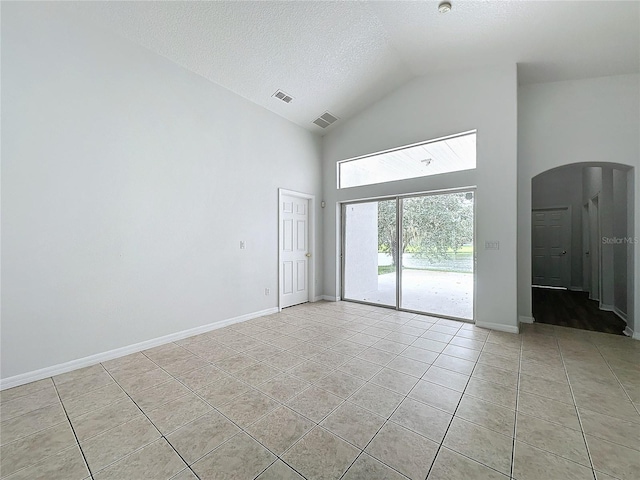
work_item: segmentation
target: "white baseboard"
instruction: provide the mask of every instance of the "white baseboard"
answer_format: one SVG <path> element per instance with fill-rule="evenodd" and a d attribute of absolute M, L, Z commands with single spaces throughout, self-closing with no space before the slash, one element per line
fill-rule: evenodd
<path fill-rule="evenodd" d="M 522 323 L 531 324 L 535 323 L 535 319 L 531 316 L 527 316 L 521 315 L 519 317 L 519 322 Z"/>
<path fill-rule="evenodd" d="M 585 291 L 582 287 L 578 286 L 569 286 L 568 289 L 570 291 L 581 292 Z"/>
<path fill-rule="evenodd" d="M 630 327 L 626 326 L 623 332 L 623 334 L 629 337 L 634 338 L 634 332 Z"/>
<path fill-rule="evenodd" d="M 613 305 L 603 304 L 602 303 L 599 305 L 599 309 L 603 311 L 614 312 L 614 307 Z"/>
<path fill-rule="evenodd" d="M 313 300 L 311 301 L 313 302 L 317 302 L 323 300 L 324 300 L 324 296 L 322 295 L 318 295 L 320 296 L 315 296 Z"/>
<path fill-rule="evenodd" d="M 64 373 L 74 370 L 117 358 L 151 348 L 182 339 L 255 318 L 276 313 L 280 310 L 276 307 L 271 308 L 223 320 L 156 338 L 119 348 L 52 366 L 2 379 L 0 379 L 0 391 Z"/>
<path fill-rule="evenodd" d="M 322 298 L 324 300 L 333 302 L 340 301 L 340 297 L 339 296 L 337 297 L 327 295 L 323 295 Z"/>
<path fill-rule="evenodd" d="M 627 318 L 627 314 L 616 307 L 614 305 L 614 308 L 613 313 L 614 313 L 626 323 L 628 323 Z"/>
<path fill-rule="evenodd" d="M 632 333 L 632 338 L 635 340 L 640 340 L 640 331 L 636 331 Z"/>
<path fill-rule="evenodd" d="M 513 333 L 518 334 L 519 330 L 518 326 L 500 324 L 491 322 L 482 322 L 476 321 L 475 324 L 478 327 L 501 331 L 509 333 Z"/>

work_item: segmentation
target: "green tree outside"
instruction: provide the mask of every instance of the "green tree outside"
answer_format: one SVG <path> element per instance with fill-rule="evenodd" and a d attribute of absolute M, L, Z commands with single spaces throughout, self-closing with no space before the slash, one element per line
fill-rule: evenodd
<path fill-rule="evenodd" d="M 403 233 L 402 237 L 401 254 L 410 253 L 419 258 L 424 258 L 430 261 L 446 259 L 460 251 L 464 245 L 473 241 L 473 198 L 471 193 L 456 193 L 415 197 L 403 199 L 402 224 Z M 398 247 L 396 236 L 396 200 L 378 202 L 378 231 L 379 251 L 390 254 L 395 267 Z"/>

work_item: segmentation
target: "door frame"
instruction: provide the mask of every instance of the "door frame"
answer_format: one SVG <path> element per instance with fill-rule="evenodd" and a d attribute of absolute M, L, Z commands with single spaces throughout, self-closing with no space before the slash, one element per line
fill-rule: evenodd
<path fill-rule="evenodd" d="M 601 230 L 600 205 L 600 191 L 588 200 L 589 210 L 589 228 L 591 232 L 592 228 L 596 233 L 595 238 L 590 233 L 590 266 L 589 273 L 591 280 L 589 294 L 589 299 L 597 301 L 600 309 L 602 305 L 602 279 Z M 592 208 L 593 210 L 593 219 L 597 222 L 595 226 L 591 224 L 592 216 Z M 595 250 L 596 260 L 593 259 L 594 251 Z M 593 284 L 596 280 L 597 285 Z M 593 271 L 597 269 L 597 273 Z"/>
<path fill-rule="evenodd" d="M 591 244 L 591 238 L 589 212 L 589 201 L 588 201 L 582 205 L 582 226 L 581 224 L 582 232 L 582 259 L 581 257 L 583 272 L 583 276 L 582 281 L 583 285 L 582 290 L 590 294 L 591 290 L 591 250 L 590 252 Z"/>
<path fill-rule="evenodd" d="M 282 232 L 281 223 L 281 208 L 283 195 L 291 196 L 308 200 L 309 207 L 308 212 L 307 234 L 308 236 L 308 248 L 310 255 L 308 267 L 308 277 L 307 281 L 308 289 L 308 302 L 314 302 L 318 300 L 315 296 L 315 276 L 316 266 L 315 243 L 315 195 L 281 188 L 278 188 L 277 223 L 278 238 L 277 247 L 277 276 L 278 280 L 277 289 L 277 303 L 278 311 L 282 310 L 282 303 L 281 288 L 282 282 L 281 259 Z"/>
<path fill-rule="evenodd" d="M 568 265 L 568 274 L 567 285 L 561 288 L 571 289 L 572 281 L 572 249 L 573 233 L 572 229 L 573 225 L 573 218 L 572 205 L 568 205 L 550 206 L 551 207 L 532 208 L 531 213 L 531 229 L 532 233 L 531 244 L 531 250 L 532 272 L 533 273 L 533 213 L 537 211 L 544 211 L 565 210 L 567 213 L 567 219 L 568 225 L 565 227 L 568 228 L 568 239 L 566 249 L 566 254 Z M 545 287 L 536 285 L 536 287 L 540 287 L 544 288 Z M 547 287 L 550 288 L 558 288 L 556 287 Z M 532 276 L 532 283 L 533 281 L 533 275 Z"/>
<path fill-rule="evenodd" d="M 475 324 L 476 320 L 477 285 L 477 217 L 476 212 L 478 195 L 476 186 L 452 188 L 393 195 L 370 197 L 354 200 L 339 202 L 340 222 L 339 242 L 340 250 L 339 254 L 340 264 L 340 294 L 342 300 L 357 303 L 406 312 L 465 322 Z M 444 314 L 413 310 L 400 307 L 402 298 L 401 289 L 401 268 L 396 268 L 396 306 L 378 304 L 359 300 L 345 298 L 344 292 L 345 266 L 345 230 L 346 222 L 345 209 L 347 205 L 396 199 L 396 233 L 399 245 L 401 240 L 402 216 L 400 209 L 404 198 L 440 195 L 461 192 L 473 192 L 473 257 L 472 261 L 473 269 L 473 288 L 472 319 L 444 315 Z"/>

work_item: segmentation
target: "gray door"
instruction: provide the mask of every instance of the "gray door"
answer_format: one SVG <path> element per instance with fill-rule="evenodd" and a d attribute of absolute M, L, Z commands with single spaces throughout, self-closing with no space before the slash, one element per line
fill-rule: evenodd
<path fill-rule="evenodd" d="M 570 216 L 567 208 L 557 209 L 533 210 L 532 215 L 532 251 L 533 255 L 532 262 L 532 284 L 540 286 L 563 287 L 568 288 L 570 283 Z"/>

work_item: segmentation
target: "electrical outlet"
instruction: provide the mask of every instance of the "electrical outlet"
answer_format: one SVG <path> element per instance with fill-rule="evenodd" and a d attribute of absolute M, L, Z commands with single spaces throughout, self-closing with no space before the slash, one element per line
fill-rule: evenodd
<path fill-rule="evenodd" d="M 270 290 L 269 288 L 265 288 L 265 295 L 268 296 L 270 295 Z"/>
<path fill-rule="evenodd" d="M 485 244 L 485 250 L 499 250 L 499 241 L 486 241 Z"/>

